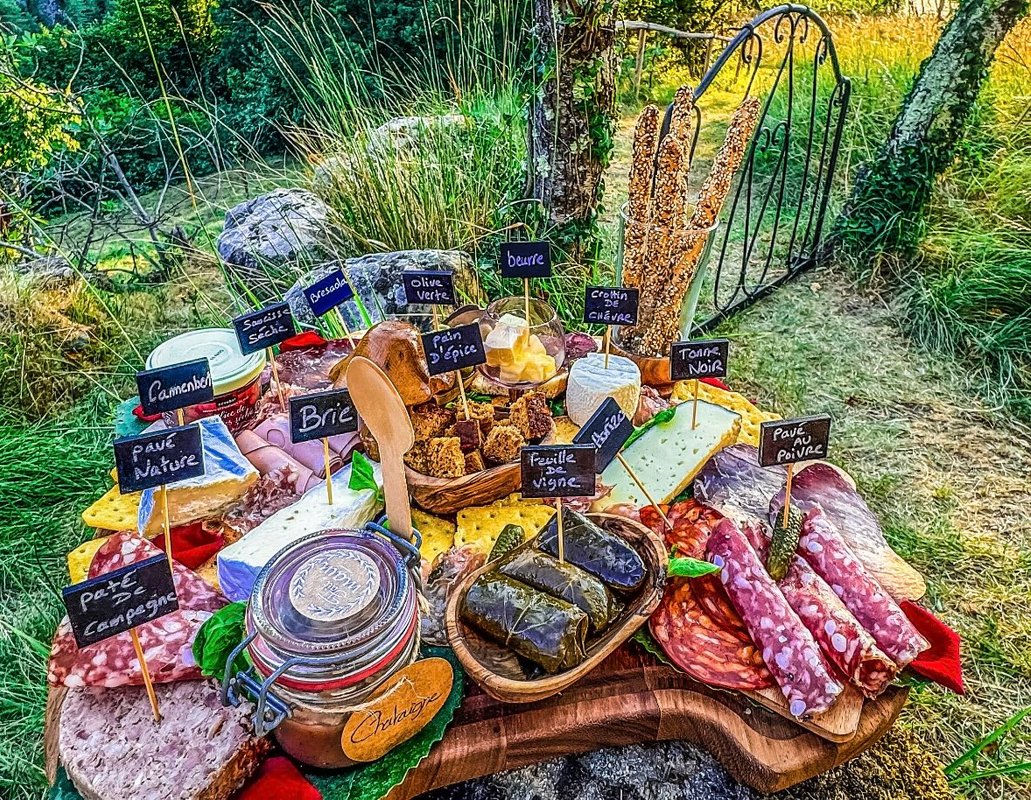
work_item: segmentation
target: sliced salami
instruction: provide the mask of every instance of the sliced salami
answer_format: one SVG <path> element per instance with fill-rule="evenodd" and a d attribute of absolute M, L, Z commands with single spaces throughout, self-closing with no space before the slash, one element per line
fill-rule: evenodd
<path fill-rule="evenodd" d="M 832 676 L 812 635 L 793 610 L 776 584 L 769 576 L 755 550 L 739 527 L 729 518 L 719 523 L 707 542 L 706 553 L 710 561 L 721 568 L 720 579 L 734 607 L 742 618 L 766 665 L 788 702 L 790 714 L 803 719 L 828 711 L 843 689 L 843 685 Z"/>
<path fill-rule="evenodd" d="M 918 632 L 892 597 L 874 578 L 841 535 L 828 516 L 817 506 L 807 512 L 803 525 L 799 548 L 799 552 L 872 636 L 880 648 L 902 669 L 930 645 Z"/>

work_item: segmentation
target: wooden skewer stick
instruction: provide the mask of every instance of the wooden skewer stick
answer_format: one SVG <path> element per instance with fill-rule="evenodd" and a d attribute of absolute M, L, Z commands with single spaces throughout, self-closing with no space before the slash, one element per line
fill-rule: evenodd
<path fill-rule="evenodd" d="M 328 437 L 323 437 L 323 449 L 325 469 L 327 493 L 328 504 L 333 505 L 333 493 L 331 467 L 331 461 L 329 439 Z"/>
<path fill-rule="evenodd" d="M 557 519 L 557 532 L 558 554 L 558 558 L 560 562 L 564 563 L 564 534 L 562 497 L 556 497 Z"/>
<path fill-rule="evenodd" d="M 151 706 L 155 722 L 160 722 L 162 718 L 160 712 L 156 695 L 140 641 L 135 627 L 129 630 L 135 653 L 140 664 L 141 671 L 148 698 Z"/>
<path fill-rule="evenodd" d="M 281 409 L 281 411 L 286 412 L 287 408 L 282 385 L 279 377 L 278 368 L 273 350 L 270 346 L 266 350 L 266 354 L 271 366 L 271 370 L 273 381 L 275 385 Z"/>
<path fill-rule="evenodd" d="M 177 421 L 179 426 L 185 425 L 185 420 L 183 408 L 179 408 L 176 410 L 177 414 Z"/>
<path fill-rule="evenodd" d="M 524 278 L 524 303 L 526 320 L 528 327 L 533 327 L 530 318 L 530 283 L 529 278 Z"/>
<path fill-rule="evenodd" d="M 699 380 L 694 378 L 693 385 L 693 396 L 692 419 L 691 427 L 693 431 L 697 426 L 697 415 L 699 395 Z"/>
<path fill-rule="evenodd" d="M 603 339 L 604 345 L 604 368 L 608 370 L 609 364 L 610 347 L 611 337 L 611 326 L 606 326 Z"/>
<path fill-rule="evenodd" d="M 471 419 L 468 402 L 465 390 L 463 378 L 460 370 L 455 370 L 456 381 L 459 388 L 460 396 L 464 411 L 464 416 L 467 421 Z"/>
<path fill-rule="evenodd" d="M 162 508 L 165 548 L 166 555 L 170 572 L 174 575 L 172 548 L 172 543 L 170 531 L 170 520 L 168 507 L 167 490 L 167 485 L 162 484 L 160 489 Z"/>
<path fill-rule="evenodd" d="M 341 310 L 338 305 L 335 310 L 339 321 L 344 330 L 349 342 L 353 349 L 355 346 L 354 339 Z"/>
<path fill-rule="evenodd" d="M 672 531 L 673 527 L 666 515 L 639 478 L 626 461 L 622 454 L 617 454 L 616 458 L 624 469 L 644 495 L 652 507 L 654 507 L 665 525 Z"/>
<path fill-rule="evenodd" d="M 794 463 L 787 463 L 785 495 L 784 504 L 782 514 L 782 527 L 786 528 L 788 524 L 789 519 L 790 503 L 793 477 Z"/>

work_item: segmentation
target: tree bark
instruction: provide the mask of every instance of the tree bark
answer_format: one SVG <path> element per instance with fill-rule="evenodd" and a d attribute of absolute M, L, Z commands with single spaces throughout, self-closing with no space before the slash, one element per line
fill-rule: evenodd
<path fill-rule="evenodd" d="M 963 0 L 939 39 L 931 56 L 924 61 L 886 140 L 876 158 L 860 170 L 851 197 L 835 224 L 832 242 L 859 255 L 910 254 L 921 238 L 923 218 L 937 178 L 952 163 L 973 107 L 1000 43 L 1028 9 L 1028 0 Z"/>
<path fill-rule="evenodd" d="M 614 128 L 615 90 L 612 50 L 614 35 L 612 5 L 604 0 L 587 0 L 583 6 L 573 0 L 535 0 L 535 29 L 544 78 L 530 111 L 528 180 L 529 196 L 544 203 L 549 237 L 565 260 L 583 264 L 593 255 L 597 211 L 604 190 L 603 175 L 610 158 Z"/>

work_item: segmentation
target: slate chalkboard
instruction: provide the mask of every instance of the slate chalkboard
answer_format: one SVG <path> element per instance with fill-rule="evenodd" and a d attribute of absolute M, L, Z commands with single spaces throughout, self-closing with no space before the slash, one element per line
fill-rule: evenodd
<path fill-rule="evenodd" d="M 760 466 L 782 465 L 806 460 L 827 458 L 831 420 L 828 414 L 807 417 L 766 422 L 761 423 L 759 455 Z"/>
<path fill-rule="evenodd" d="M 532 498 L 593 496 L 596 487 L 595 450 L 592 445 L 576 444 L 572 445 L 546 445 L 524 446 L 521 451 L 522 496 Z"/>
<path fill-rule="evenodd" d="M 292 442 L 297 443 L 358 431 L 358 414 L 346 389 L 333 389 L 289 398 L 290 433 Z"/>
<path fill-rule="evenodd" d="M 481 331 L 477 322 L 423 334 L 421 337 L 430 375 L 436 375 L 484 363 L 486 359 Z"/>
<path fill-rule="evenodd" d="M 678 380 L 726 377 L 729 354 L 729 339 L 711 339 L 673 343 L 671 348 L 670 365 L 671 379 Z"/>
<path fill-rule="evenodd" d="M 353 297 L 354 293 L 343 272 L 338 270 L 304 289 L 305 297 L 314 315 L 321 316 Z"/>
<path fill-rule="evenodd" d="M 503 243 L 500 248 L 500 261 L 501 273 L 503 277 L 525 278 L 542 278 L 551 276 L 551 260 L 550 243 L 541 241 L 532 242 L 517 242 Z"/>
<path fill-rule="evenodd" d="M 611 325 L 637 325 L 639 298 L 639 290 L 630 288 L 616 287 L 588 286 L 585 293 L 585 301 L 584 322 Z"/>
<path fill-rule="evenodd" d="M 449 271 L 419 270 L 409 270 L 401 272 L 406 301 L 406 304 L 457 305 L 457 300 L 454 286 L 453 273 Z"/>
<path fill-rule="evenodd" d="M 146 415 L 153 415 L 211 401 L 214 397 L 213 385 L 209 363 L 206 358 L 202 358 L 167 366 L 138 372 L 136 378 L 142 408 Z"/>
<path fill-rule="evenodd" d="M 232 320 L 242 352 L 248 354 L 274 346 L 291 337 L 295 334 L 294 320 L 288 303 L 284 301 L 238 316 Z"/>
<path fill-rule="evenodd" d="M 165 555 L 157 555 L 144 561 L 129 565 L 63 589 L 62 596 L 77 645 L 83 648 L 157 619 L 178 610 L 179 604 L 172 576 Z"/>
<path fill-rule="evenodd" d="M 122 493 L 138 491 L 203 475 L 205 471 L 204 456 L 200 426 L 196 424 L 165 429 L 153 433 L 119 439 L 113 443 L 119 487 Z"/>
<path fill-rule="evenodd" d="M 595 469 L 600 474 L 611 463 L 633 433 L 635 427 L 613 398 L 608 397 L 573 438 L 573 443 L 590 445 L 597 450 Z"/>

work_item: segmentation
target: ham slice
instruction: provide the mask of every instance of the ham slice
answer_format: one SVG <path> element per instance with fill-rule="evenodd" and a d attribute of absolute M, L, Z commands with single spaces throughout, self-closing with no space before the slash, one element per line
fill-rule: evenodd
<path fill-rule="evenodd" d="M 192 643 L 200 626 L 218 609 L 227 604 L 225 598 L 189 569 L 175 561 L 173 579 L 179 603 L 179 610 L 136 628 L 153 683 L 201 679 L 201 674 L 192 657 Z M 143 684 L 142 672 L 132 644 L 130 633 L 125 632 L 80 650 L 75 642 L 67 616 L 59 625 L 53 642 L 48 669 L 48 683 L 73 687 L 94 686 L 110 688 Z M 160 554 L 158 548 L 135 533 L 120 532 L 111 536 L 97 552 L 90 567 L 89 577 L 93 578 Z"/>
<path fill-rule="evenodd" d="M 259 472 L 263 478 L 272 474 L 275 482 L 281 484 L 288 484 L 292 486 L 295 494 L 300 495 L 312 488 L 321 481 L 312 470 L 292 457 L 284 450 L 270 443 L 253 431 L 243 430 L 236 437 L 236 441 L 242 453 Z"/>
<path fill-rule="evenodd" d="M 320 478 L 325 478 L 325 463 L 322 440 L 315 440 L 299 443 L 292 443 L 290 436 L 290 425 L 288 415 L 276 415 L 265 420 L 252 431 L 270 444 L 285 451 L 291 457 L 311 470 Z M 360 441 L 356 432 L 329 437 L 331 455 L 330 462 L 330 471 L 335 472 L 348 460 Z"/>

